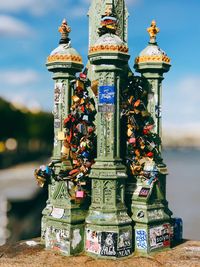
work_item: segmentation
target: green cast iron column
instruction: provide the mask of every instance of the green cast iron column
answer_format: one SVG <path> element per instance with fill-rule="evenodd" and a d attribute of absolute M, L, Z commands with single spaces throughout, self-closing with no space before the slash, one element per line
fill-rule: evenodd
<path fill-rule="evenodd" d="M 45 243 L 46 249 L 53 249 L 58 251 L 65 255 L 72 255 L 83 251 L 84 229 L 85 211 L 80 208 L 80 205 L 71 200 L 70 192 L 70 182 L 59 181 L 59 182 L 52 178 L 49 187 L 49 196 L 46 207 L 43 212 L 42 225 L 42 239 Z M 72 89 L 70 83 L 71 80 L 75 79 L 76 73 L 81 71 L 83 66 L 81 57 L 71 45 L 70 39 L 68 37 L 70 29 L 65 20 L 64 20 L 59 30 L 62 36 L 60 41 L 60 45 L 51 53 L 47 60 L 46 65 L 49 71 L 53 73 L 53 80 L 55 81 L 54 98 L 54 147 L 52 161 L 54 163 L 55 175 L 58 175 L 61 169 L 70 169 L 72 168 L 70 156 L 64 155 L 62 150 L 64 137 L 64 131 L 63 122 L 70 112 Z"/>
<path fill-rule="evenodd" d="M 170 220 L 171 212 L 168 208 L 168 204 L 166 200 L 166 181 L 167 169 L 165 164 L 161 163 L 156 166 L 159 173 L 158 178 L 158 182 L 147 185 L 142 176 L 137 176 L 137 181 L 136 188 L 133 194 L 132 201 L 132 218 L 135 223 L 135 253 L 144 255 L 159 250 L 168 249 L 170 246 L 170 237 L 171 231 Z M 149 45 L 144 49 L 136 59 L 135 64 L 135 68 L 137 72 L 141 73 L 142 77 L 146 80 L 148 89 L 148 102 L 147 107 L 155 123 L 155 125 L 151 132 L 157 134 L 161 137 L 162 128 L 161 125 L 161 107 L 163 74 L 170 70 L 170 60 L 165 53 L 158 46 L 156 42 L 156 36 L 159 31 L 154 20 L 152 22 L 151 26 L 148 30 L 150 37 Z M 161 152 L 161 145 L 160 147 L 160 154 Z"/>
<path fill-rule="evenodd" d="M 130 255 L 132 252 L 132 232 L 131 219 L 127 214 L 127 210 L 124 203 L 124 189 L 125 179 L 127 178 L 126 169 L 120 158 L 120 120 L 119 109 L 120 81 L 123 74 L 123 68 L 127 63 L 129 58 L 128 49 L 125 43 L 116 35 L 108 32 L 99 37 L 94 46 L 90 47 L 89 55 L 90 63 L 95 65 L 95 72 L 99 82 L 98 89 L 98 103 L 97 126 L 97 134 L 98 138 L 97 147 L 97 157 L 91 171 L 90 177 L 92 180 L 92 201 L 86 221 L 85 249 L 87 253 L 97 257 L 110 258 L 116 258 Z"/>
<path fill-rule="evenodd" d="M 129 16 L 125 1 L 126 0 L 92 0 L 91 3 L 88 13 L 89 21 L 89 47 L 93 46 L 96 42 L 99 37 L 98 34 L 98 29 L 100 26 L 100 21 L 103 14 L 104 16 L 105 10 L 109 13 L 109 10 L 112 9 L 115 11 L 115 18 L 116 16 L 118 22 L 117 33 L 120 38 L 126 43 L 127 43 L 128 35 L 128 16 Z M 90 61 L 87 65 L 88 69 L 88 76 L 92 83 L 94 82 L 95 83 L 97 79 L 95 72 L 93 70 L 93 64 L 92 66 Z M 92 92 L 89 93 L 94 96 Z"/>

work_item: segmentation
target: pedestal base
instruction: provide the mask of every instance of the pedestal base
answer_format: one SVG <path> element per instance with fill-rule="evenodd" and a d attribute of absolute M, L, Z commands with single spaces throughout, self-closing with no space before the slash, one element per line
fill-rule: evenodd
<path fill-rule="evenodd" d="M 132 226 L 128 225 L 124 226 L 103 226 L 91 224 L 87 224 L 85 231 L 85 250 L 88 255 L 99 258 L 105 258 L 114 259 L 131 255 L 133 250 L 132 247 Z"/>
<path fill-rule="evenodd" d="M 76 255 L 84 251 L 84 224 L 71 224 L 48 219 L 48 220 L 45 221 L 45 230 L 43 236 L 46 249 L 54 250 L 55 251 L 59 252 L 63 255 L 65 256 Z"/>
<path fill-rule="evenodd" d="M 171 237 L 171 226 L 169 222 L 161 222 L 163 223 L 155 224 L 149 224 L 151 225 L 136 223 L 134 228 L 135 230 L 135 254 L 137 255 L 146 256 L 149 254 L 156 252 L 170 249 L 171 241 L 170 243 Z"/>
<path fill-rule="evenodd" d="M 55 250 L 66 256 L 75 255 L 81 253 L 84 249 L 84 229 L 85 219 L 89 203 L 86 198 L 84 202 L 78 203 L 74 200 L 70 198 L 70 193 L 67 186 L 66 182 L 56 182 L 49 186 L 49 198 L 46 206 L 43 212 L 42 223 L 41 240 L 44 244 L 47 249 Z"/>

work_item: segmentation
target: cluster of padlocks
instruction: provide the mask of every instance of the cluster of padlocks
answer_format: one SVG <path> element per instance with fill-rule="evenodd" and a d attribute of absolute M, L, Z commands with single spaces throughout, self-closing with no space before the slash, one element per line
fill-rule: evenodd
<path fill-rule="evenodd" d="M 161 154 L 159 148 L 161 145 L 161 140 L 158 134 L 153 131 L 155 124 L 154 120 L 151 115 L 147 108 L 147 97 L 148 93 L 146 88 L 145 90 L 145 80 L 140 77 L 134 76 L 130 74 L 127 87 L 122 91 L 122 109 L 121 114 L 122 120 L 126 121 L 127 127 L 127 146 L 126 161 L 132 175 L 135 176 L 139 175 L 146 179 L 146 183 L 150 185 L 158 180 L 158 170 L 156 166 L 162 162 Z"/>
<path fill-rule="evenodd" d="M 61 168 L 58 174 L 55 174 L 54 165 L 55 162 L 52 162 L 47 166 L 42 165 L 38 170 L 35 170 L 35 175 L 39 185 L 43 188 L 45 182 L 49 181 L 52 176 L 55 181 L 63 181 L 72 182 L 69 186 L 71 199 L 80 200 L 86 198 L 87 195 L 90 195 L 90 181 L 88 177 L 90 170 L 96 156 L 96 136 L 95 132 L 96 128 L 94 123 L 96 114 L 95 101 L 89 95 L 88 90 L 90 83 L 87 77 L 86 69 L 85 72 L 78 75 L 80 76 L 71 82 L 71 86 L 73 90 L 72 103 L 70 110 L 70 112 L 63 122 L 64 131 L 58 133 L 58 139 L 62 140 L 61 159 Z M 70 169 L 65 167 L 65 162 L 70 159 L 72 164 Z"/>

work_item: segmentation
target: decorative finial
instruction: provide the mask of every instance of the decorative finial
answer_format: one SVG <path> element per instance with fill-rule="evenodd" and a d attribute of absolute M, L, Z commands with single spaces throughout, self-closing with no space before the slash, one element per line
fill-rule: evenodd
<path fill-rule="evenodd" d="M 108 4 L 110 5 L 106 5 L 105 15 L 102 16 L 101 21 L 101 26 L 98 30 L 99 35 L 101 36 L 107 33 L 116 34 L 117 26 L 117 20 L 114 13 L 113 4 Z"/>
<path fill-rule="evenodd" d="M 110 16 L 112 13 L 112 8 L 113 10 L 112 4 L 107 4 L 106 7 L 105 14 L 106 16 Z"/>
<path fill-rule="evenodd" d="M 159 29 L 156 24 L 156 21 L 154 20 L 152 20 L 151 25 L 147 30 L 150 36 L 150 43 L 155 44 L 156 42 L 156 37 L 160 30 Z"/>
<path fill-rule="evenodd" d="M 60 44 L 62 44 L 69 43 L 70 39 L 68 38 L 69 34 L 71 31 L 71 29 L 68 25 L 66 19 L 63 19 L 61 26 L 60 26 L 58 31 L 61 33 L 61 37 Z"/>

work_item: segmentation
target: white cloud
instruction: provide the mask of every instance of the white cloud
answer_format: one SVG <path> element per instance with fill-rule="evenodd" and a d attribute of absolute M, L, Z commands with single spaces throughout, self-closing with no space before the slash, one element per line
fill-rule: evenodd
<path fill-rule="evenodd" d="M 143 0 L 125 0 L 125 3 L 128 5 L 134 5 L 142 1 Z M 82 2 L 88 4 L 92 2 L 92 0 L 82 0 Z"/>
<path fill-rule="evenodd" d="M 10 12 L 15 13 L 23 11 L 25 11 L 35 15 L 42 15 L 46 13 L 51 9 L 55 7 L 56 7 L 57 1 L 51 0 L 14 0 L 16 1 L 11 0 L 7 0 L 3 1 L 4 0 L 0 1 L 0 11 L 3 12 Z"/>
<path fill-rule="evenodd" d="M 0 15 L 0 35 L 3 36 L 25 36 L 29 34 L 32 29 L 25 23 L 17 19 L 10 16 L 4 15 Z"/>
<path fill-rule="evenodd" d="M 85 6 L 81 5 L 77 6 L 71 9 L 69 13 L 69 16 L 73 18 L 76 18 L 85 17 L 88 11 L 88 10 Z"/>
<path fill-rule="evenodd" d="M 5 86 L 22 86 L 39 81 L 40 78 L 38 73 L 36 71 L 27 69 L 25 70 L 20 70 L 16 71 L 14 70 L 4 71 L 0 71 L 0 76 L 1 86 L 2 84 Z"/>
<path fill-rule="evenodd" d="M 52 0 L 14 0 L 16 1 L 10 0 L 1 0 L 0 3 L 0 12 L 15 13 L 24 12 L 29 13 L 33 15 L 40 16 L 47 14 L 51 11 L 58 11 L 62 12 L 63 8 L 68 9 L 70 10 L 71 16 L 72 17 L 80 17 L 86 14 L 87 12 L 88 6 L 91 2 L 93 0 L 82 0 L 76 1 L 76 3 L 72 5 L 72 1 L 70 0 L 56 0 L 58 1 Z M 128 6 L 132 6 L 144 0 L 126 0 L 126 2 Z"/>
<path fill-rule="evenodd" d="M 176 82 L 171 83 L 166 85 L 166 83 L 164 84 L 163 95 L 163 112 L 164 124 L 170 126 L 174 125 L 177 129 L 181 127 L 185 127 L 190 128 L 189 124 L 190 125 L 200 124 L 200 104 L 199 106 L 200 100 L 200 74 L 198 75 L 189 75 L 186 77 L 182 77 L 182 79 Z"/>

